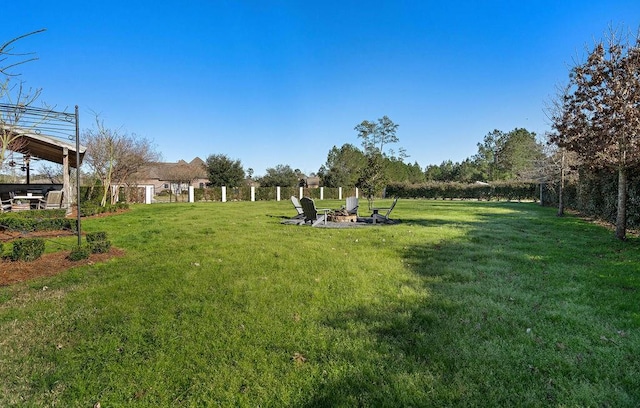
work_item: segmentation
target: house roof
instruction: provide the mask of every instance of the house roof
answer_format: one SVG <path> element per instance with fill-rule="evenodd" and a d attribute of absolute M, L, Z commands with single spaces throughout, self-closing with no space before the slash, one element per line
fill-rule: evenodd
<path fill-rule="evenodd" d="M 174 172 L 176 168 L 185 167 L 190 167 L 194 169 L 199 178 L 207 178 L 207 174 L 204 168 L 204 162 L 198 156 L 188 163 L 184 160 L 180 160 L 176 163 L 158 162 L 148 164 L 139 172 L 139 176 L 146 178 L 162 180 L 167 180 L 171 178 L 170 173 Z"/>
<path fill-rule="evenodd" d="M 19 152 L 56 163 L 63 164 L 63 155 L 64 149 L 68 149 L 69 159 L 69 165 L 74 168 L 77 167 L 76 148 L 75 144 L 56 137 L 34 133 L 17 127 L 0 124 L 2 131 L 12 135 L 17 136 L 16 141 L 20 147 Z M 80 165 L 81 165 L 86 151 L 86 147 L 80 145 L 78 150 L 80 154 Z"/>

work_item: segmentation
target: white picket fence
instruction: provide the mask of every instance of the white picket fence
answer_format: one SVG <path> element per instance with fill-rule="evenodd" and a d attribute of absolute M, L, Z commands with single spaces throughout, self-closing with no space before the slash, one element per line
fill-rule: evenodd
<path fill-rule="evenodd" d="M 144 187 L 145 191 L 144 198 L 144 204 L 150 204 L 154 202 L 154 186 L 148 185 Z M 192 203 L 195 202 L 195 188 L 191 185 L 188 190 L 188 202 Z M 221 187 L 221 202 L 227 202 L 227 188 L 223 186 Z M 250 201 L 256 201 L 255 186 L 250 186 Z M 281 187 L 276 187 L 276 200 L 281 202 Z M 343 191 L 342 187 L 338 187 L 338 199 L 343 200 Z M 320 193 L 320 200 L 324 200 L 324 187 L 319 187 Z M 300 186 L 299 190 L 298 199 L 303 197 L 304 188 Z M 357 187 L 355 189 L 355 196 L 359 197 L 359 191 Z M 289 197 L 285 197 L 287 200 Z"/>

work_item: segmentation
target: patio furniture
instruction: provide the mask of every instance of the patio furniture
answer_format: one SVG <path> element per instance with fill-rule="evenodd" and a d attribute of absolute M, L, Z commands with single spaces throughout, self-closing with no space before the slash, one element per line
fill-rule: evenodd
<path fill-rule="evenodd" d="M 344 209 L 351 215 L 358 215 L 359 201 L 357 197 L 353 196 L 346 198 L 346 205 L 342 208 Z"/>
<path fill-rule="evenodd" d="M 0 200 L 1 205 L 0 206 L 0 212 L 10 212 L 12 207 L 12 203 L 11 199 L 6 199 L 8 200 Z"/>
<path fill-rule="evenodd" d="M 61 208 L 62 204 L 63 191 L 59 190 L 53 190 L 49 191 L 44 199 L 41 198 L 38 202 L 38 209 L 57 209 Z"/>
<path fill-rule="evenodd" d="M 12 205 L 11 210 L 14 211 L 27 211 L 33 208 L 38 208 L 38 202 L 44 197 L 41 195 L 35 195 L 27 193 L 26 195 L 13 194 L 13 198 L 11 200 Z"/>
<path fill-rule="evenodd" d="M 291 196 L 291 201 L 293 205 L 297 212 L 297 215 L 292 218 L 293 219 L 298 219 L 303 220 L 304 218 L 304 212 L 299 200 L 296 196 Z"/>
<path fill-rule="evenodd" d="M 326 224 L 327 220 L 327 215 L 330 209 L 320 209 L 316 208 L 314 201 L 310 198 L 306 197 L 302 197 L 300 201 L 303 210 L 304 216 L 304 223 L 310 222 L 313 227 L 317 226 L 321 224 Z"/>
<path fill-rule="evenodd" d="M 372 208 L 373 213 L 372 213 L 371 217 L 373 218 L 373 222 L 375 223 L 380 222 L 385 222 L 389 221 L 389 216 L 392 211 L 397 203 L 398 199 L 398 197 L 396 197 L 390 207 L 384 207 Z M 386 213 L 384 215 L 380 214 L 380 211 L 385 211 L 386 209 Z"/>

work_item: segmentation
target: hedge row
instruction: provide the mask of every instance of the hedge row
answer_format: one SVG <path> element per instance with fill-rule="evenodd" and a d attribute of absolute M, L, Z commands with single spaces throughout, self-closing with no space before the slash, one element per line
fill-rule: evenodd
<path fill-rule="evenodd" d="M 450 199 L 500 200 L 537 200 L 539 196 L 538 183 L 512 182 L 502 182 L 487 184 L 468 184 L 452 182 L 430 182 L 421 184 L 412 184 L 398 183 L 388 185 L 386 189 L 386 196 L 396 196 L 402 198 Z"/>
<path fill-rule="evenodd" d="M 21 231 L 38 231 L 61 230 L 66 230 L 77 231 L 77 220 L 65 218 L 66 212 L 65 208 L 60 210 L 34 210 L 28 211 L 3 213 L 0 217 L 0 230 Z"/>
<path fill-rule="evenodd" d="M 614 224 L 617 218 L 618 174 L 601 170 L 588 172 L 584 171 L 580 172 L 579 181 L 567 184 L 564 189 L 563 198 L 565 208 L 576 210 L 582 214 Z M 634 174 L 628 176 L 628 193 L 626 209 L 627 213 L 627 228 L 640 228 L 640 175 L 636 172 L 629 172 Z M 558 206 L 559 188 L 558 184 L 546 185 L 543 191 L 543 204 L 549 206 Z"/>

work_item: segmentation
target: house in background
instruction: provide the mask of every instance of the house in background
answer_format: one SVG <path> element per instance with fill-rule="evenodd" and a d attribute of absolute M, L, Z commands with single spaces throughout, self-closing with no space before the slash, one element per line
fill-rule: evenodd
<path fill-rule="evenodd" d="M 170 191 L 177 194 L 188 191 L 188 187 L 201 188 L 205 187 L 209 180 L 207 176 L 206 165 L 204 161 L 197 156 L 190 163 L 180 159 L 177 163 L 158 162 L 147 165 L 136 174 L 135 178 L 139 187 L 152 186 L 154 195 L 164 191 Z"/>

